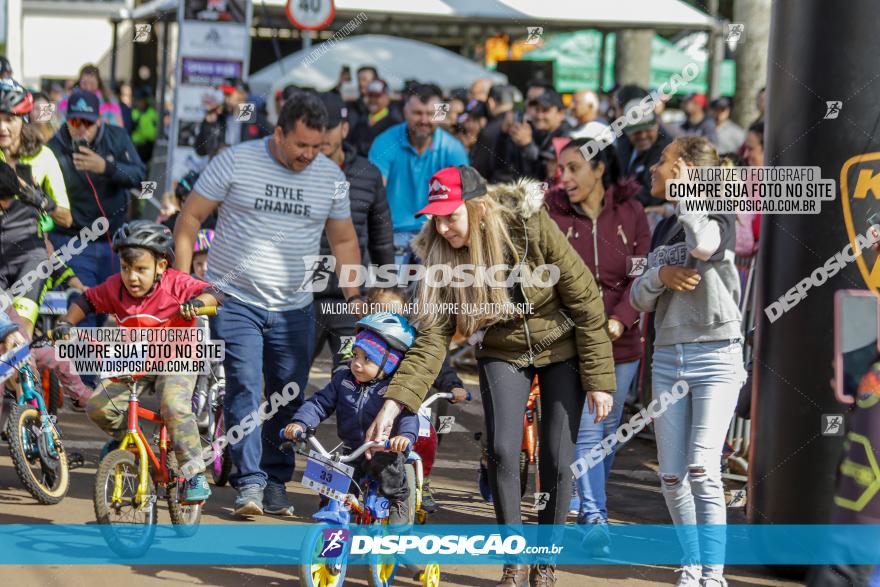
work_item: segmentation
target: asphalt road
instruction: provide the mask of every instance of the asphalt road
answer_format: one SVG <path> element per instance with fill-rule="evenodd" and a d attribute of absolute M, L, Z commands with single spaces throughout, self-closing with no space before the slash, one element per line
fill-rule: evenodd
<path fill-rule="evenodd" d="M 290 566 L 239 567 L 226 566 L 52 565 L 14 565 L 0 567 L 1 583 L 23 586 L 91 587 L 205 585 L 248 587 L 298 584 L 298 568 Z M 62 411 L 60 419 L 68 451 L 82 452 L 85 458 L 84 466 L 73 471 L 69 495 L 56 506 L 41 506 L 22 488 L 11 464 L 7 443 L 0 443 L 0 523 L 45 524 L 94 523 L 94 516 L 91 496 L 98 453 L 104 441 L 101 432 L 90 423 L 84 414 Z M 464 378 L 476 399 L 466 406 L 450 406 L 448 413 L 456 418 L 453 430 L 442 441 L 431 477 L 432 485 L 439 508 L 428 523 L 495 523 L 492 507 L 480 498 L 476 484 L 480 447 L 473 434 L 481 429 L 482 414 L 475 379 Z M 652 441 L 635 438 L 618 453 L 608 488 L 611 523 L 669 523 L 668 513 L 658 487 L 656 451 Z M 625 586 L 673 585 L 677 578 L 671 566 L 592 566 L 558 568 L 558 585 L 565 587 L 602 585 Z M 492 587 L 500 576 L 500 567 L 488 565 L 443 565 L 441 580 L 443 585 Z M 301 486 L 296 473 L 287 490 L 296 509 L 296 517 L 284 520 L 268 516 L 258 519 L 260 523 L 308 523 L 317 506 L 317 496 Z M 214 524 L 249 524 L 230 515 L 234 492 L 230 487 L 216 488 L 205 508 L 202 521 Z M 726 575 L 731 586 L 796 585 L 800 583 L 777 579 L 764 567 L 728 567 Z M 323 385 L 328 380 L 327 363 L 319 362 L 311 372 L 310 389 Z M 350 567 L 346 585 L 366 585 L 366 574 L 363 567 Z M 742 510 L 730 509 L 730 523 L 742 522 Z M 524 502 L 525 521 L 535 522 L 535 515 Z M 321 435 L 329 441 L 335 426 L 328 423 Z M 167 511 L 160 510 L 159 523 L 169 523 Z M 398 584 L 417 586 L 415 581 L 405 578 Z"/>

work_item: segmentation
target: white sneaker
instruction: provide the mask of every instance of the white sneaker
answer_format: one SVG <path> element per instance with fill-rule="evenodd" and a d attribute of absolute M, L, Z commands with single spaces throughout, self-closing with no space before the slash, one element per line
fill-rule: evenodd
<path fill-rule="evenodd" d="M 675 586 L 678 587 L 701 587 L 701 573 L 702 569 L 700 565 L 686 565 L 674 571 L 681 574 Z"/>
<path fill-rule="evenodd" d="M 716 578 L 702 578 L 700 582 L 700 587 L 727 587 L 728 585 L 727 581 L 723 578 Z"/>

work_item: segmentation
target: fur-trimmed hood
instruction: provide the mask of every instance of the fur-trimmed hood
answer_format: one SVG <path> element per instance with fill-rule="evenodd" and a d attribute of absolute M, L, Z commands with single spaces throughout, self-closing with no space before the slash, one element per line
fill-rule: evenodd
<path fill-rule="evenodd" d="M 544 207 L 544 200 L 546 184 L 533 179 L 522 178 L 514 182 L 489 185 L 488 190 L 488 195 L 507 208 L 516 211 L 517 215 L 524 219 L 528 219 Z"/>

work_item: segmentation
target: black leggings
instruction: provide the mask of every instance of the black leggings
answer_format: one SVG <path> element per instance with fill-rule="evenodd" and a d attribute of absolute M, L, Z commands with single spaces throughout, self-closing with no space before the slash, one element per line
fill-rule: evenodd
<path fill-rule="evenodd" d="M 572 473 L 570 466 L 574 460 L 576 440 L 585 398 L 582 388 L 577 358 L 541 367 L 516 368 L 510 363 L 497 359 L 480 359 L 478 363 L 480 386 L 486 424 L 489 459 L 488 472 L 498 524 L 521 524 L 519 458 L 523 434 L 523 419 L 533 377 L 537 373 L 541 390 L 541 421 L 539 427 L 540 456 L 539 469 L 541 492 L 549 492 L 549 500 L 545 508 L 538 512 L 539 524 L 564 524 L 569 509 Z"/>

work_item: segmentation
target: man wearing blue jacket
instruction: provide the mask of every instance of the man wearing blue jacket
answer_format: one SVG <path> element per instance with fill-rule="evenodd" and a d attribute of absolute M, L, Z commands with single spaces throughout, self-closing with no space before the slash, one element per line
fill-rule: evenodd
<path fill-rule="evenodd" d="M 337 417 L 337 435 L 349 449 L 356 449 L 364 443 L 366 432 L 384 403 L 384 395 L 393 374 L 414 339 L 415 332 L 403 316 L 386 312 L 380 312 L 368 316 L 358 322 L 354 348 L 354 356 L 348 369 L 337 371 L 327 386 L 307 400 L 297 411 L 291 424 L 285 428 L 285 437 L 294 440 L 303 431 L 315 428 L 336 411 Z M 418 415 L 404 410 L 395 422 L 390 440 L 390 452 L 378 452 L 354 462 L 358 476 L 369 475 L 378 483 L 378 493 L 389 499 L 389 525 L 409 524 L 414 513 L 409 511 L 407 503 L 409 492 L 406 481 L 405 464 L 405 452 L 415 444 L 419 428 Z"/>

